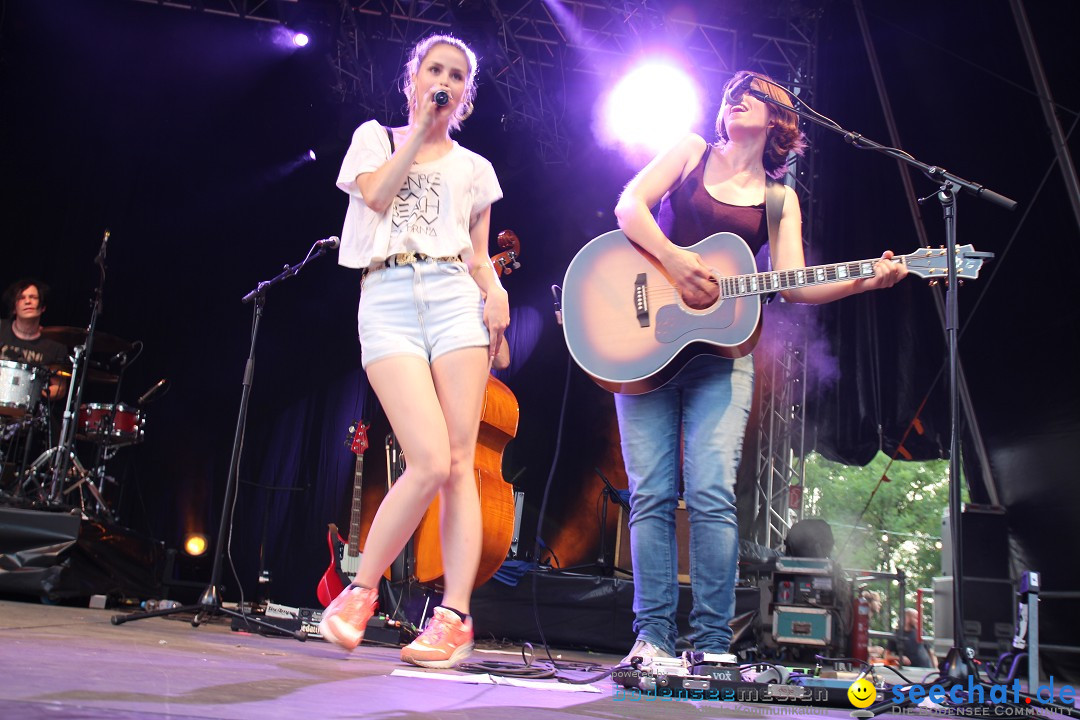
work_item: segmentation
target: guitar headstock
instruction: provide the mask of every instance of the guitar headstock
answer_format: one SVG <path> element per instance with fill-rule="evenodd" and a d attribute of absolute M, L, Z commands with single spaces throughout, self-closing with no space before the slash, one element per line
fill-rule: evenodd
<path fill-rule="evenodd" d="M 352 422 L 348 429 L 348 438 L 346 443 L 349 447 L 351 452 L 361 456 L 368 448 L 369 446 L 367 435 L 367 431 L 370 425 L 362 420 Z"/>
<path fill-rule="evenodd" d="M 937 279 L 946 278 L 948 271 L 948 263 L 947 252 L 945 248 L 923 248 L 904 257 L 908 271 L 923 278 Z M 991 254 L 975 252 L 972 244 L 956 247 L 956 275 L 958 279 L 973 279 L 977 278 L 985 258 L 993 256 Z"/>
<path fill-rule="evenodd" d="M 502 230 L 497 237 L 497 241 L 500 248 L 504 248 L 504 251 L 492 256 L 491 260 L 498 276 L 511 274 L 515 270 L 520 268 L 519 258 L 521 250 L 521 244 L 517 235 L 511 230 Z"/>

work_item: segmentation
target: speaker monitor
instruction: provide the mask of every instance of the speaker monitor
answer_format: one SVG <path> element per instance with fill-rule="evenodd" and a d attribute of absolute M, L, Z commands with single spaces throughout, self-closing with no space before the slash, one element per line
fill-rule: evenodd
<path fill-rule="evenodd" d="M 1007 517 L 1001 509 L 970 504 L 965 504 L 961 514 L 962 570 L 964 578 L 1010 579 Z M 942 523 L 942 575 L 952 575 L 952 537 L 947 511 Z"/>

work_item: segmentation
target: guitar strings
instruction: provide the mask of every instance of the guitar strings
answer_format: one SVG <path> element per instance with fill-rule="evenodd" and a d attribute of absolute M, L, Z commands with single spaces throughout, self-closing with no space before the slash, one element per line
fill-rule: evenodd
<path fill-rule="evenodd" d="M 719 297 L 730 298 L 770 293 L 785 289 L 856 279 L 869 276 L 851 272 L 850 267 L 870 263 L 872 267 L 882 258 L 868 260 L 775 271 L 722 277 L 728 284 L 738 287 L 740 278 L 747 288 L 754 288 L 746 292 L 734 292 L 727 295 L 722 289 Z M 650 300 L 655 299 L 661 301 L 681 296 L 678 290 L 674 285 L 659 286 L 646 288 L 646 295 Z M 769 280 L 771 284 L 774 274 L 781 279 L 780 287 L 767 287 L 765 280 Z M 836 269 L 843 266 L 850 268 L 847 276 L 841 278 Z M 797 280 L 797 274 L 800 270 L 804 271 L 805 281 L 800 284 Z M 824 271 L 824 280 L 818 280 L 816 272 L 820 269 Z M 710 277 L 709 281 L 715 285 L 720 285 L 721 281 L 715 277 Z M 755 277 L 759 282 L 754 282 Z"/>

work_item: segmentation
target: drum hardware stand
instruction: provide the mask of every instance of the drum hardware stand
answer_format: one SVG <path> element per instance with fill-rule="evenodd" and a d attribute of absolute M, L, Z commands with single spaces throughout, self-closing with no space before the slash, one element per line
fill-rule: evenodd
<path fill-rule="evenodd" d="M 30 453 L 33 446 L 34 431 L 43 425 L 48 433 L 49 429 L 48 412 L 47 403 L 39 402 L 35 407 L 33 412 L 11 424 L 6 432 L 10 432 L 13 438 L 24 429 L 28 430 L 21 449 L 22 458 L 18 470 L 15 474 L 14 492 L 16 498 L 22 497 L 24 488 L 32 482 L 37 485 L 38 501 L 45 501 L 44 486 L 27 473 L 27 469 L 30 465 Z M 14 445 L 12 449 L 19 450 L 18 446 Z"/>
<path fill-rule="evenodd" d="M 117 448 L 111 447 L 99 448 L 98 463 L 93 470 L 87 470 L 81 466 L 77 457 L 73 453 L 72 458 L 73 465 L 80 474 L 79 479 L 70 487 L 63 491 L 64 496 L 71 493 L 83 486 L 96 502 L 98 507 L 98 514 L 106 520 L 115 520 L 110 509 L 103 498 L 104 487 L 106 480 L 115 482 L 115 480 L 105 474 L 105 463 L 114 456 Z M 80 505 L 85 511 L 85 503 L 80 496 Z"/>
<path fill-rule="evenodd" d="M 71 457 L 73 469 L 79 473 L 79 479 L 61 493 L 66 496 L 84 486 L 98 505 L 98 514 L 111 521 L 111 513 L 105 502 L 101 493 L 102 481 L 96 486 L 93 480 L 97 469 L 93 472 L 86 470 L 80 463 L 77 457 L 72 453 Z M 85 512 L 85 504 L 80 496 L 80 506 Z"/>
<path fill-rule="evenodd" d="M 241 299 L 244 304 L 254 301 L 249 353 L 244 369 L 240 404 L 224 495 L 218 532 L 216 538 L 210 581 L 196 604 L 110 617 L 112 624 L 119 625 L 125 622 L 180 613 L 196 613 L 191 622 L 195 628 L 207 617 L 222 614 L 235 618 L 249 625 L 253 624 L 276 634 L 285 633 L 300 641 L 306 640 L 308 634 L 302 630 L 291 632 L 245 613 L 242 603 L 239 611 L 223 607 L 219 588 L 224 554 L 228 537 L 231 532 L 231 520 L 236 501 L 238 477 L 254 373 L 254 364 L 257 336 L 266 301 L 266 293 L 273 286 L 295 275 L 309 262 L 325 253 L 327 249 L 337 248 L 340 240 L 335 237 L 314 243 L 303 261 L 294 266 L 285 265 L 281 273 L 268 281 L 263 281 Z"/>
<path fill-rule="evenodd" d="M 1009 210 L 1014 210 L 1018 203 L 979 184 L 966 180 L 939 167 L 927 165 L 901 149 L 884 146 L 843 127 L 813 110 L 794 94 L 788 92 L 797 108 L 785 104 L 747 84 L 745 92 L 761 101 L 797 115 L 842 136 L 847 143 L 858 149 L 872 149 L 899 160 L 920 171 L 939 185 L 936 196 L 942 208 L 945 222 L 945 243 L 947 263 L 947 278 L 944 326 L 947 335 L 950 425 L 949 476 L 949 504 L 952 550 L 954 643 L 943 662 L 940 682 L 947 687 L 965 682 L 971 674 L 978 677 L 974 662 L 974 650 L 968 646 L 965 639 L 963 615 L 963 577 L 961 537 L 961 523 L 958 336 L 959 332 L 957 260 L 956 198 L 958 191 L 964 190 L 979 198 Z M 867 709 L 875 715 L 889 710 L 893 703 L 880 703 Z M 993 258 L 993 253 L 968 253 L 966 257 Z"/>
<path fill-rule="evenodd" d="M 142 341 L 136 341 L 140 349 L 134 357 L 129 360 L 127 353 L 123 352 L 119 353 L 120 367 L 111 409 L 102 425 L 100 432 L 103 438 L 97 449 L 95 461 L 95 468 L 91 474 L 95 476 L 97 482 L 96 489 L 93 482 L 83 477 L 72 489 L 85 482 L 90 492 L 96 499 L 104 514 L 111 519 L 111 511 L 106 507 L 101 499 L 106 479 L 111 480 L 105 473 L 105 465 L 116 453 L 119 446 L 110 445 L 109 441 L 113 437 L 116 426 L 116 420 L 121 404 L 119 400 L 123 383 L 124 373 L 129 365 L 141 354 Z M 136 417 L 135 442 L 138 442 L 140 427 Z"/>
<path fill-rule="evenodd" d="M 46 451 L 34 461 L 31 467 L 32 471 L 51 461 L 52 473 L 47 502 L 59 505 L 63 494 L 62 487 L 73 465 L 82 480 L 88 473 L 75 456 L 74 443 L 78 408 L 81 404 L 86 378 L 84 366 L 92 351 L 97 322 L 103 306 L 102 299 L 106 274 L 105 258 L 110 231 L 106 230 L 95 262 L 100 270 L 100 277 L 92 307 L 91 318 L 84 344 L 75 347 L 70 384 L 70 389 L 65 407 L 58 446 Z M 95 487 L 91 492 L 101 509 L 107 512 L 100 494 Z"/>

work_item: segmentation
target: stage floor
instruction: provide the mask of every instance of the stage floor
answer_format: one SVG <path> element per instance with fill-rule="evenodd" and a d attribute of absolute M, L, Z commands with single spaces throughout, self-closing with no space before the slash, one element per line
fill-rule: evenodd
<path fill-rule="evenodd" d="M 232 631 L 222 618 L 193 628 L 188 617 L 151 618 L 114 626 L 109 621 L 115 611 L 0 601 L 0 718 L 16 720 L 70 720 L 92 718 L 221 718 L 262 720 L 308 718 L 427 718 L 503 720 L 510 718 L 694 718 L 791 717 L 792 707 L 695 701 L 630 700 L 607 679 L 588 685 L 588 691 L 552 680 L 535 681 L 540 688 L 456 682 L 441 678 L 467 676 L 453 671 L 428 671 L 400 663 L 397 648 L 363 646 L 350 655 L 320 640 L 299 641 Z M 488 648 L 473 655 L 472 661 L 521 662 L 520 648 Z M 615 656 L 553 650 L 565 660 L 608 666 L 620 659 Z M 814 707 L 804 714 L 837 719 L 850 717 L 850 710 Z M 564 672 L 568 677 L 589 677 L 589 672 Z"/>

